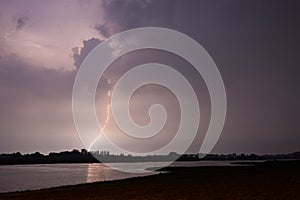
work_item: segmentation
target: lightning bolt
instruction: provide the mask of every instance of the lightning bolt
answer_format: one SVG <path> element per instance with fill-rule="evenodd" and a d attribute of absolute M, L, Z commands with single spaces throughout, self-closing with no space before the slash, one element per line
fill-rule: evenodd
<path fill-rule="evenodd" d="M 105 110 L 106 116 L 107 116 L 105 122 L 104 120 L 104 125 L 102 126 L 101 131 L 103 133 L 109 121 L 110 117 L 110 104 L 108 104 L 106 108 L 106 112 Z"/>
<path fill-rule="evenodd" d="M 90 151 L 92 147 L 96 142 L 97 141 L 101 138 L 102 133 L 104 133 L 105 127 L 106 129 L 108 123 L 110 119 L 110 110 L 111 106 L 110 103 L 108 103 L 105 110 L 106 116 L 106 120 L 105 118 L 104 124 L 101 129 L 101 133 L 96 137 L 90 145 L 88 149 L 88 151 Z M 110 97 L 111 96 L 111 92 L 112 91 L 108 90 L 107 95 L 107 97 Z"/>

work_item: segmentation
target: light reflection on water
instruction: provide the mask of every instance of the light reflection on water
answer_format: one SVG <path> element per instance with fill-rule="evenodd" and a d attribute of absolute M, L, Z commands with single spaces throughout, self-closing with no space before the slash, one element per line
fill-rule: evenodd
<path fill-rule="evenodd" d="M 98 163 L 96 164 L 48 164 L 26 165 L 4 165 L 0 166 L 0 192 L 30 190 L 60 186 L 65 185 L 71 185 L 101 181 L 105 181 L 129 178 L 131 177 L 144 176 L 154 174 L 155 172 L 144 171 L 146 167 L 159 167 L 160 163 L 118 163 L 110 164 L 111 167 L 102 164 Z M 229 161 L 200 161 L 198 162 L 176 162 L 171 165 L 173 166 L 229 166 Z M 111 168 L 112 167 L 116 168 L 120 168 L 120 166 L 134 169 L 139 172 L 146 172 L 144 173 L 128 173 L 119 171 Z"/>
<path fill-rule="evenodd" d="M 89 164 L 88 167 L 87 178 L 86 182 L 90 183 L 92 182 L 113 180 L 122 179 L 140 176 L 145 176 L 155 174 L 155 172 L 150 172 L 145 170 L 144 165 L 145 164 L 133 163 L 130 165 L 132 166 L 144 173 L 135 174 L 137 173 L 129 173 L 116 170 L 112 169 L 111 167 L 107 166 L 104 164 L 96 163 L 98 164 Z M 124 162 L 123 164 L 119 163 L 115 163 L 113 166 L 117 167 L 120 165 L 124 165 Z"/>
<path fill-rule="evenodd" d="M 0 166 L 0 192 L 20 191 L 54 187 L 66 185 L 71 185 L 101 181 L 105 181 L 112 180 L 122 179 L 139 176 L 144 176 L 154 174 L 154 172 L 143 173 L 139 174 L 131 173 L 127 173 L 115 170 L 103 164 L 98 163 L 96 164 L 47 164 L 25 165 L 4 165 Z M 118 165 L 123 165 L 119 163 Z"/>

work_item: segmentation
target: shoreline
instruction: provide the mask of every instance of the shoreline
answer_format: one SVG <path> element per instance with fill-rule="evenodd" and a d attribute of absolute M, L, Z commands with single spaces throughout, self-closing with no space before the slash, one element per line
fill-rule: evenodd
<path fill-rule="evenodd" d="M 117 170 L 119 165 L 114 165 L 115 169 L 109 168 L 111 170 L 107 170 L 107 164 L 95 163 L 91 164 L 81 163 L 77 164 L 77 163 L 40 164 L 12 165 L 0 165 L 0 174 L 2 178 L 0 186 L 0 193 L 20 192 L 32 190 L 37 190 L 72 185 L 72 186 L 80 184 L 90 183 L 104 181 L 125 179 L 135 177 L 152 175 L 158 173 L 161 164 L 155 163 L 146 164 L 144 163 L 129 163 L 134 167 L 140 170 L 145 170 L 145 173 L 124 173 Z M 191 167 L 202 166 L 233 166 L 231 161 L 178 161 L 168 166 L 174 167 L 187 166 Z M 61 172 L 64 178 L 57 177 L 57 170 Z M 12 173 L 6 177 L 6 172 Z M 122 167 L 123 163 L 117 163 Z M 73 176 L 73 172 L 78 174 Z M 98 176 L 94 174 L 98 172 Z"/>
<path fill-rule="evenodd" d="M 162 170 L 171 172 L 169 173 L 160 173 L 155 175 L 102 182 L 87 183 L 76 185 L 56 187 L 47 189 L 34 190 L 18 192 L 0 193 L 0 199 L 96 199 L 200 199 L 262 199 L 300 199 L 300 173 L 299 175 L 300 166 L 299 161 L 290 163 L 274 162 L 263 165 L 247 166 L 227 166 L 205 167 L 167 167 Z"/>

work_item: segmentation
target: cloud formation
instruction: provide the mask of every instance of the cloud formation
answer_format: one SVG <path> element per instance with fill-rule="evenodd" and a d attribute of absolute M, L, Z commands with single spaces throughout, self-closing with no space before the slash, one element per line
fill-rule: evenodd
<path fill-rule="evenodd" d="M 21 16 L 23 17 L 19 17 L 17 20 L 16 30 L 21 30 L 26 24 L 29 18 L 25 16 Z"/>
<path fill-rule="evenodd" d="M 300 108 L 297 102 L 300 97 L 295 91 L 300 90 L 296 75 L 300 72 L 297 66 L 300 62 L 296 52 L 299 52 L 300 41 L 298 35 L 300 34 L 299 23 L 298 3 L 294 1 L 283 2 L 277 1 L 248 1 L 241 3 L 234 1 L 227 2 L 209 1 L 157 1 L 108 1 L 103 3 L 104 13 L 104 23 L 100 23 L 95 27 L 101 35 L 108 36 L 128 29 L 146 26 L 154 26 L 170 28 L 187 34 L 204 46 L 216 63 L 223 77 L 228 95 L 228 110 L 227 121 L 222 135 L 215 148 L 215 152 L 236 152 L 240 148 L 244 152 L 285 152 L 296 150 L 300 140 L 295 120 Z"/>
<path fill-rule="evenodd" d="M 84 40 L 83 43 L 83 47 L 79 48 L 80 47 L 76 47 L 72 49 L 73 54 L 72 55 L 74 60 L 74 64 L 78 69 L 83 61 L 93 48 L 94 48 L 99 44 L 101 43 L 101 40 L 97 38 L 91 38 L 87 40 Z"/>
<path fill-rule="evenodd" d="M 146 26 L 168 26 L 174 22 L 174 19 L 172 13 L 177 3 L 176 1 L 168 0 L 163 1 L 155 0 L 140 0 L 142 1 L 132 0 L 125 1 L 119 0 L 114 0 L 110 1 L 102 1 L 103 12 L 103 16 L 104 22 L 100 23 L 94 25 L 94 29 L 98 31 L 101 36 L 107 37 L 122 31 L 130 29 L 135 28 Z"/>
<path fill-rule="evenodd" d="M 9 55 L 0 60 L 0 108 L 1 112 L 0 116 L 1 138 L 1 152 L 7 152 L 20 151 L 25 152 L 38 151 L 47 152 L 50 150 L 69 149 L 75 146 L 80 147 L 80 141 L 76 136 L 76 132 L 73 123 L 71 106 L 72 84 L 75 76 L 75 72 L 61 72 L 60 70 L 43 68 L 37 68 L 29 65 L 16 55 Z"/>
<path fill-rule="evenodd" d="M 295 1 L 219 1 L 149 0 L 141 1 L 129 0 L 95 1 L 91 0 L 71 1 L 48 1 L 40 3 L 36 1 L 12 1 L 0 1 L 0 111 L 0 152 L 24 151 L 22 152 L 61 150 L 82 147 L 76 133 L 72 118 L 71 102 L 72 86 L 78 68 L 89 52 L 104 39 L 121 31 L 144 26 L 156 26 L 170 28 L 187 34 L 204 46 L 216 63 L 223 77 L 228 97 L 228 114 L 224 130 L 213 152 L 222 153 L 242 152 L 247 153 L 279 153 L 299 150 L 300 135 L 297 121 L 300 110 L 299 79 L 300 53 L 299 2 Z M 136 52 L 122 57 L 105 73 L 105 77 L 100 82 L 99 97 L 105 95 L 119 77 L 133 66 L 147 62 L 157 61 L 172 66 L 184 74 L 196 87 L 198 96 L 204 98 L 208 95 L 202 92 L 205 85 L 188 64 L 162 52 L 147 52 Z M 141 104 L 154 97 L 163 98 L 165 91 L 148 88 L 147 93 L 140 91 L 136 97 L 140 109 L 132 110 L 138 122 L 143 123 L 147 120 L 147 114 Z M 199 107 L 205 122 L 209 116 L 209 102 L 205 100 Z M 97 107 L 99 115 L 104 111 L 101 103 L 107 103 L 105 98 Z M 19 15 L 24 12 L 29 15 Z M 100 123 L 104 117 L 100 116 Z M 166 98 L 160 101 L 166 102 Z"/>

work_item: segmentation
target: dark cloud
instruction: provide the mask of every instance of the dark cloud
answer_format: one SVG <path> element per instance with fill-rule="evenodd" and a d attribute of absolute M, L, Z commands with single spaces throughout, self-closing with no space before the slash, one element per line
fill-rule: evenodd
<path fill-rule="evenodd" d="M 96 24 L 94 27 L 99 33 L 105 37 L 107 37 L 111 35 L 128 29 L 146 26 L 152 26 L 156 25 L 167 26 L 174 23 L 174 19 L 172 13 L 174 10 L 176 3 L 175 1 L 169 0 L 159 1 L 161 0 L 140 0 L 142 1 L 132 0 L 125 1 L 119 0 L 115 0 L 111 1 L 103 1 L 103 15 L 105 22 L 101 24 Z"/>
<path fill-rule="evenodd" d="M 287 1 L 239 1 L 235 0 L 225 1 L 184 1 L 180 0 L 174 1 L 120 1 L 103 2 L 105 23 L 95 27 L 100 34 L 111 35 L 128 29 L 146 26 L 155 26 L 175 29 L 190 36 L 204 46 L 216 63 L 223 77 L 228 97 L 228 114 L 224 130 L 218 143 L 215 147 L 215 152 L 254 152 L 273 153 L 295 151 L 299 150 L 300 135 L 296 120 L 299 112 L 300 91 L 299 72 L 300 58 L 298 54 L 300 50 L 299 2 L 291 0 Z"/>
<path fill-rule="evenodd" d="M 24 29 L 24 27 L 29 19 L 28 17 L 24 16 L 20 17 L 19 17 L 16 22 L 17 22 L 16 29 L 17 30 L 21 30 L 23 27 Z"/>
<path fill-rule="evenodd" d="M 77 47 L 73 48 L 72 50 L 72 54 L 74 61 L 74 66 L 78 69 L 86 57 L 96 46 L 102 42 L 100 39 L 96 38 L 91 38 L 83 41 L 83 45 L 81 48 Z M 107 90 L 111 90 L 112 85 L 111 81 L 111 77 L 108 76 L 107 73 L 104 73 L 102 78 L 100 79 L 99 84 L 100 86 L 101 84 L 101 89 L 100 94 L 103 94 L 103 92 L 106 96 Z"/>
<path fill-rule="evenodd" d="M 72 49 L 73 54 L 74 64 L 78 69 L 85 58 L 90 52 L 93 48 L 95 48 L 98 44 L 102 43 L 100 42 L 102 41 L 96 38 L 91 38 L 87 40 L 84 40 L 83 43 L 83 47 L 80 48 L 76 47 Z"/>
<path fill-rule="evenodd" d="M 107 38 L 112 35 L 111 34 L 110 26 L 106 23 L 102 24 L 96 24 L 94 27 L 94 29 L 98 31 L 100 35 L 101 35 L 106 38 Z"/>

